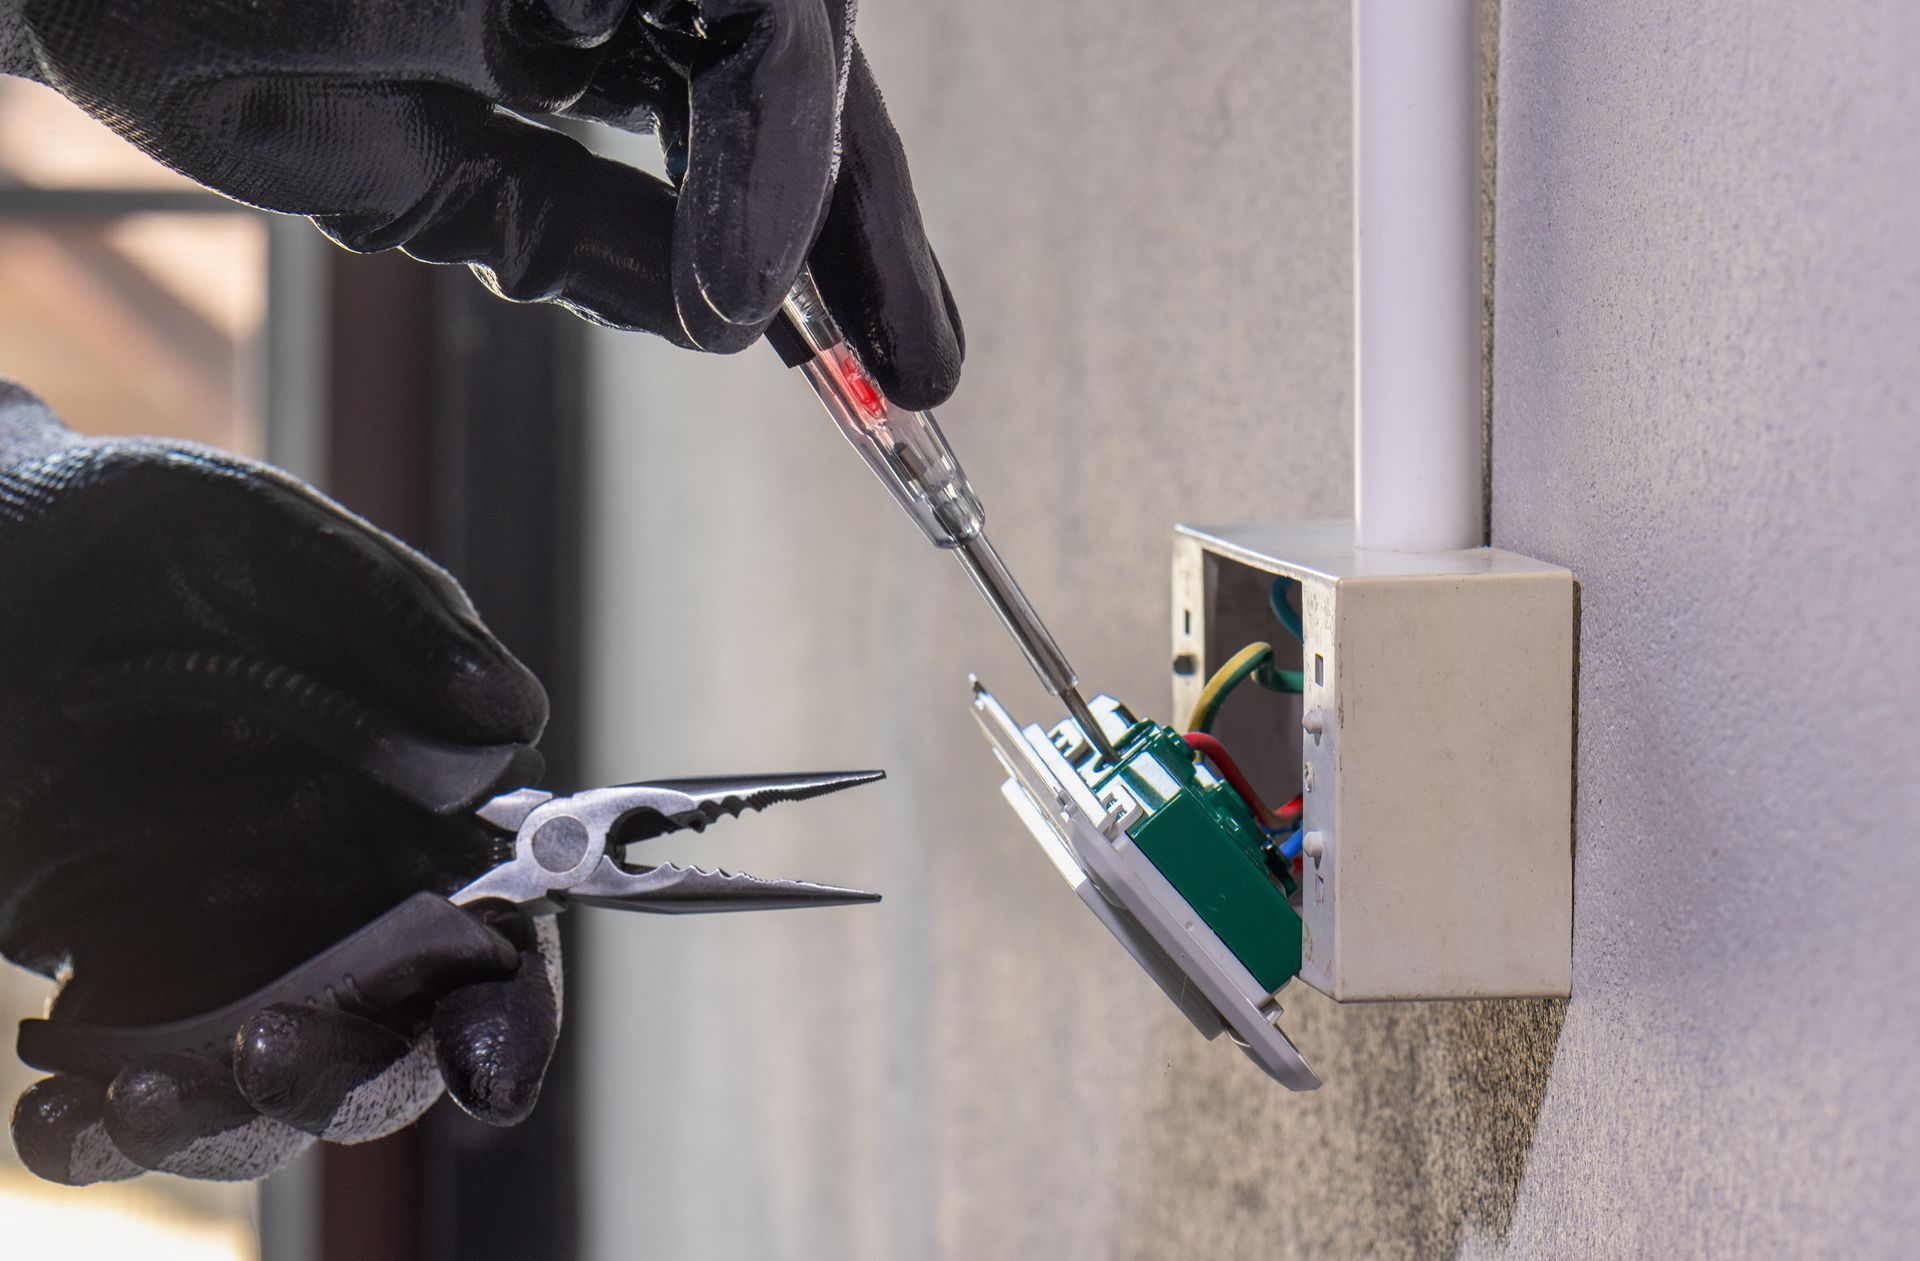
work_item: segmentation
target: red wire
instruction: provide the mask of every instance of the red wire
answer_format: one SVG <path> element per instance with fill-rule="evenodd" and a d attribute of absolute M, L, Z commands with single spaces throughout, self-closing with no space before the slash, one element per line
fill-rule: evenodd
<path fill-rule="evenodd" d="M 1208 758 L 1247 806 L 1262 826 L 1272 829 L 1290 829 L 1297 823 L 1302 802 L 1298 796 L 1286 805 L 1281 813 L 1276 813 L 1264 803 L 1223 745 L 1208 733 L 1190 732 L 1183 737 L 1188 746 Z"/>

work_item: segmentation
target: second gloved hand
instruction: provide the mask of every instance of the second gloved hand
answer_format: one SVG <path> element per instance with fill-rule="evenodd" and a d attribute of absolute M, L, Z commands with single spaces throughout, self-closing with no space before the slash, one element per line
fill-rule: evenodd
<path fill-rule="evenodd" d="M 0 952 L 59 983 L 52 1018 L 110 1025 L 148 1024 L 193 1015 L 241 999 L 421 889 L 449 893 L 491 863 L 494 842 L 460 807 L 533 776 L 547 703 L 539 683 L 488 632 L 453 580 L 429 562 L 282 473 L 216 451 L 152 442 L 77 438 L 19 387 L 0 382 L 0 716 Z M 433 1006 L 402 1012 L 281 1004 L 252 1015 L 226 1057 L 174 1054 L 128 1065 L 107 1079 L 62 1074 L 40 1081 L 19 1100 L 11 1129 L 23 1162 L 40 1176 L 71 1184 L 125 1177 L 149 1169 L 224 1180 L 260 1177 L 318 1138 L 352 1143 L 411 1123 L 443 1090 L 481 1119 L 509 1124 L 531 1109 L 559 1030 L 561 973 L 552 922 L 508 911 L 492 923 L 521 954 L 512 976 L 456 989 Z M 444 755 L 427 782 L 386 777 L 352 754 L 374 730 L 413 733 Z"/>
<path fill-rule="evenodd" d="M 47 82 L 158 159 L 207 186 L 267 209 L 310 216 L 332 237 L 357 251 L 399 247 L 424 261 L 468 263 L 497 291 L 516 300 L 560 302 L 602 323 L 654 332 L 681 344 L 728 353 L 757 339 L 808 257 L 825 299 L 888 395 L 908 408 L 931 408 L 953 392 L 964 353 L 959 318 L 924 233 L 900 143 L 852 33 L 853 0 L 461 0 L 429 6 L 362 0 L 323 4 L 220 0 L 24 0 L 25 70 Z M 659 134 L 678 188 L 592 155 L 569 137 L 525 120 L 537 116 L 581 118 Z"/>

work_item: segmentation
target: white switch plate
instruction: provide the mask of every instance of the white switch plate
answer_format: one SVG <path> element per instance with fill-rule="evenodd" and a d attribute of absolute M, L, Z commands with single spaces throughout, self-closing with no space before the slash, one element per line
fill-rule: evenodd
<path fill-rule="evenodd" d="M 1246 604 L 1264 600 L 1270 574 L 1297 579 L 1304 634 L 1300 734 L 1266 747 L 1286 750 L 1280 782 L 1302 785 L 1308 857 L 1302 867 L 1303 980 L 1339 1001 L 1566 996 L 1571 983 L 1574 582 L 1570 571 L 1494 548 L 1414 555 L 1355 549 L 1351 520 L 1216 527 L 1178 526 L 1173 544 L 1174 712 L 1184 718 L 1209 675 L 1254 624 L 1283 656 L 1295 648 L 1278 621 Z"/>

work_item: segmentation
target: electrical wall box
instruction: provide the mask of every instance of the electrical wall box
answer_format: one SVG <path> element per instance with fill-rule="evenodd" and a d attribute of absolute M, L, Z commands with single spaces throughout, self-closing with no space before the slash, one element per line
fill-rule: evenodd
<path fill-rule="evenodd" d="M 1357 549 L 1352 521 L 1313 521 L 1220 528 L 1177 526 L 1173 554 L 1173 678 L 1176 714 L 1187 714 L 1212 670 L 1250 640 L 1267 640 L 1284 659 L 1297 647 L 1268 604 L 1271 596 L 1298 602 L 1304 691 L 1298 698 L 1263 694 L 1228 704 L 1215 728 L 1269 801 L 1302 795 L 1302 979 L 1338 1001 L 1566 996 L 1571 985 L 1572 813 L 1575 586 L 1570 571 L 1498 549 L 1412 554 Z M 1294 581 L 1275 592 L 1276 576 Z"/>

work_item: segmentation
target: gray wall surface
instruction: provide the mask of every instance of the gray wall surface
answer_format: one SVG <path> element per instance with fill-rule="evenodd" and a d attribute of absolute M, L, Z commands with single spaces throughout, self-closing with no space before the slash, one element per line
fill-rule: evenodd
<path fill-rule="evenodd" d="M 706 360 L 622 334 L 595 334 L 590 731 L 596 777 L 880 764 L 888 783 L 668 842 L 668 856 L 879 887 L 880 907 L 704 920 L 593 915 L 569 1013 L 588 1071 L 589 1231 L 595 1257 L 857 1258 L 1889 1254 L 1915 1233 L 1915 1020 L 1906 903 L 1914 887 L 1917 536 L 1893 500 L 1920 472 L 1914 424 L 1917 19 L 1896 5 L 1510 4 L 1503 21 L 1493 463 L 1495 541 L 1569 565 L 1583 581 L 1575 998 L 1571 1002 L 1340 1006 L 1295 987 L 1287 1025 L 1328 1081 L 1316 1095 L 1288 1095 L 1225 1044 L 1203 1044 L 1063 886 L 1011 817 L 965 702 L 974 669 L 1024 718 L 1054 715 L 956 566 L 930 551 L 770 353 Z M 966 382 L 941 417 L 989 505 L 996 539 L 1090 682 L 1166 719 L 1169 529 L 1173 522 L 1340 515 L 1351 509 L 1348 19 L 1346 4 L 1222 0 L 1183 20 L 1149 0 L 868 0 L 860 21 L 970 332 Z"/>
<path fill-rule="evenodd" d="M 1527 1251 L 1747 1255 L 1911 1256 L 1920 1245 L 1920 1079 L 1910 1060 L 1920 1032 L 1911 898 L 1920 887 L 1920 533 L 1912 508 L 1920 466 L 1920 144 L 1920 8 L 1904 2 L 1547 5 L 1509 1 L 1503 19 L 1494 360 L 1494 542 L 1570 566 L 1583 582 L 1574 986 L 1512 1236 Z"/>

